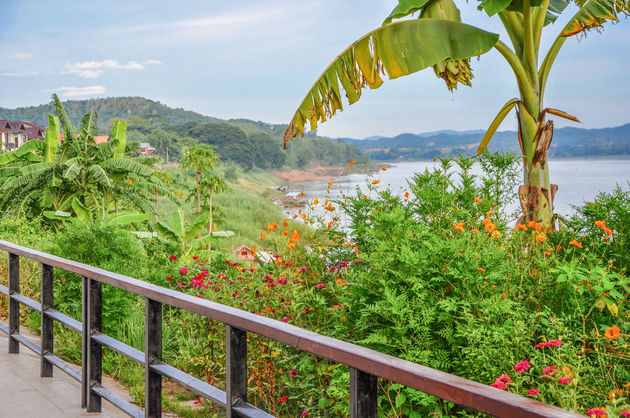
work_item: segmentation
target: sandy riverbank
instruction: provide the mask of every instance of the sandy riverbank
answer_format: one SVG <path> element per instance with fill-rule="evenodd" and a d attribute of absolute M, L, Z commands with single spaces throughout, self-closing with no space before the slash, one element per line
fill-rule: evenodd
<path fill-rule="evenodd" d="M 381 164 L 377 164 L 373 167 L 369 168 L 364 165 L 360 166 L 356 165 L 352 167 L 342 166 L 329 166 L 325 167 L 321 166 L 314 166 L 306 168 L 286 171 L 271 171 L 272 174 L 286 183 L 293 183 L 322 180 L 324 181 L 333 179 L 350 174 L 361 173 L 367 173 L 371 171 L 371 169 L 379 169 L 383 166 L 388 167 L 392 165 L 383 163 Z"/>

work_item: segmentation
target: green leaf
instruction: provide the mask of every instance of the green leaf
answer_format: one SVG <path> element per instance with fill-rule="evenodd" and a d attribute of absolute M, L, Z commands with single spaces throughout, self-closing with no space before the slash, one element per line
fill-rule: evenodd
<path fill-rule="evenodd" d="M 393 19 L 399 19 L 407 16 L 414 13 L 419 10 L 432 0 L 399 0 L 397 5 L 383 23 L 383 25 L 391 23 Z"/>
<path fill-rule="evenodd" d="M 149 219 L 150 214 L 132 213 L 119 213 L 119 214 L 108 216 L 105 220 L 103 224 L 105 226 L 117 226 L 129 224 L 134 223 L 143 222 Z"/>
<path fill-rule="evenodd" d="M 121 158 L 124 156 L 126 145 L 126 122 L 122 120 L 115 120 L 110 135 L 112 141 L 115 145 L 114 152 L 114 158 Z"/>
<path fill-rule="evenodd" d="M 380 75 L 383 71 L 392 79 L 411 74 L 450 58 L 454 60 L 462 60 L 488 52 L 498 42 L 499 36 L 468 25 L 448 20 L 436 19 L 415 19 L 395 22 L 379 28 L 367 34 L 347 48 L 333 61 L 316 81 L 296 111 L 284 134 L 284 147 L 293 138 L 303 134 L 306 121 L 310 122 L 311 131 L 316 130 L 318 122 L 324 122 L 343 108 L 341 94 L 342 86 L 351 104 L 357 101 L 365 87 L 378 88 L 383 82 Z"/>
<path fill-rule="evenodd" d="M 518 98 L 514 98 L 510 100 L 502 107 L 497 115 L 484 135 L 477 150 L 477 155 L 480 155 L 487 147 L 494 134 L 505 118 L 509 113 L 517 104 L 522 102 Z"/>
<path fill-rule="evenodd" d="M 44 144 L 44 162 L 54 162 L 59 144 L 61 143 L 60 134 L 60 126 L 59 118 L 53 115 L 49 115 L 49 126 L 46 132 Z"/>
<path fill-rule="evenodd" d="M 92 218 L 92 214 L 89 209 L 85 206 L 75 197 L 72 201 L 72 207 L 78 219 L 84 224 L 89 224 Z"/>
<path fill-rule="evenodd" d="M 485 10 L 488 16 L 492 16 L 502 11 L 508 7 L 512 2 L 512 0 L 483 0 L 479 7 L 481 9 Z"/>
<path fill-rule="evenodd" d="M 98 130 L 97 125 L 97 120 L 98 118 L 96 112 L 93 110 L 83 116 L 80 127 L 81 134 L 87 137 L 92 138 L 96 135 Z"/>
<path fill-rule="evenodd" d="M 201 233 L 204 228 L 208 225 L 209 219 L 209 212 L 204 212 L 196 218 L 186 232 L 186 239 L 191 239 Z"/>
<path fill-rule="evenodd" d="M 71 123 L 69 118 L 60 100 L 56 94 L 52 94 L 53 105 L 58 116 L 62 127 L 64 131 L 65 139 L 66 142 L 70 142 L 76 140 L 75 130 Z"/>
<path fill-rule="evenodd" d="M 179 210 L 173 212 L 171 216 L 171 224 L 172 230 L 178 238 L 182 238 L 186 235 L 186 231 L 185 220 L 183 212 L 181 208 L 177 209 Z"/>

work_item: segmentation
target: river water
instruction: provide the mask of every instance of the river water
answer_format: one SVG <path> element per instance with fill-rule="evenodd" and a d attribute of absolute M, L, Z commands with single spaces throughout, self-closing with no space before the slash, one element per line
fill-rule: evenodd
<path fill-rule="evenodd" d="M 557 184 L 559 189 L 555 199 L 555 212 L 564 215 L 570 214 L 574 211 L 572 207 L 581 205 L 589 201 L 593 201 L 599 192 L 610 192 L 618 185 L 625 191 L 630 190 L 630 159 L 563 159 L 549 161 L 551 182 Z M 388 187 L 394 191 L 407 189 L 407 180 L 416 173 L 437 168 L 439 163 L 431 161 L 417 161 L 396 163 L 385 171 L 380 171 L 371 176 L 364 174 L 352 174 L 333 179 L 333 184 L 328 194 L 328 181 L 312 181 L 296 183 L 291 186 L 291 191 L 302 191 L 306 200 L 311 200 L 317 197 L 321 200 L 326 198 L 335 199 L 340 198 L 342 193 L 353 194 L 357 186 L 362 190 L 366 190 L 368 182 L 375 180 L 381 180 L 377 187 L 383 188 Z M 477 166 L 472 169 L 473 174 L 481 174 L 481 168 Z M 517 207 L 516 201 L 512 209 Z"/>

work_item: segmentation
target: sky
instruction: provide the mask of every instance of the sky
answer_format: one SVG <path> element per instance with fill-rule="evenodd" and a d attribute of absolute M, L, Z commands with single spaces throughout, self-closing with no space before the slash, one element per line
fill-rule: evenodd
<path fill-rule="evenodd" d="M 194 1 L 150 0 L 98 2 L 94 1 L 0 0 L 0 107 L 12 108 L 47 103 L 54 91 L 64 99 L 85 99 L 98 97 L 139 96 L 218 118 L 245 118 L 273 123 L 288 123 L 310 87 L 323 70 L 345 47 L 364 34 L 378 27 L 396 4 L 396 0 L 216 0 Z M 486 128 L 504 103 L 518 94 L 513 76 L 506 63 L 495 50 L 471 61 L 475 77 L 472 88 L 463 86 L 451 94 L 430 69 L 402 78 L 385 82 L 381 89 L 365 91 L 360 101 L 319 127 L 318 133 L 325 136 L 362 138 L 374 135 L 391 136 L 406 132 L 420 133 L 445 129 L 465 130 Z M 602 34 L 591 31 L 586 37 L 568 39 L 549 78 L 546 106 L 560 109 L 579 117 L 584 128 L 599 128 L 630 123 L 630 20 L 623 19 L 617 24 L 608 24 Z M 464 22 L 498 34 L 508 44 L 499 20 L 476 10 L 477 0 L 456 0 Z M 571 7 L 557 23 L 547 28 L 543 40 L 544 51 L 576 9 Z M 509 116 L 500 129 L 515 129 L 515 119 Z M 556 126 L 567 126 L 573 123 L 557 119 Z"/>

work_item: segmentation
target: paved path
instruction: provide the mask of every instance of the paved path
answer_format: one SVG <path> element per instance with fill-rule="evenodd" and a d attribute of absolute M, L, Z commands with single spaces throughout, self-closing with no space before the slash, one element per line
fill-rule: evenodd
<path fill-rule="evenodd" d="M 20 354 L 8 354 L 8 336 L 0 332 L 0 418 L 53 418 L 92 417 L 126 417 L 126 415 L 103 399 L 102 404 L 102 414 L 87 413 L 80 406 L 80 384 L 55 367 L 52 378 L 40 378 L 40 361 L 37 355 L 24 346 L 20 346 Z M 121 393 L 120 387 L 110 379 L 104 378 L 104 385 L 119 395 L 128 398 L 126 394 Z"/>

